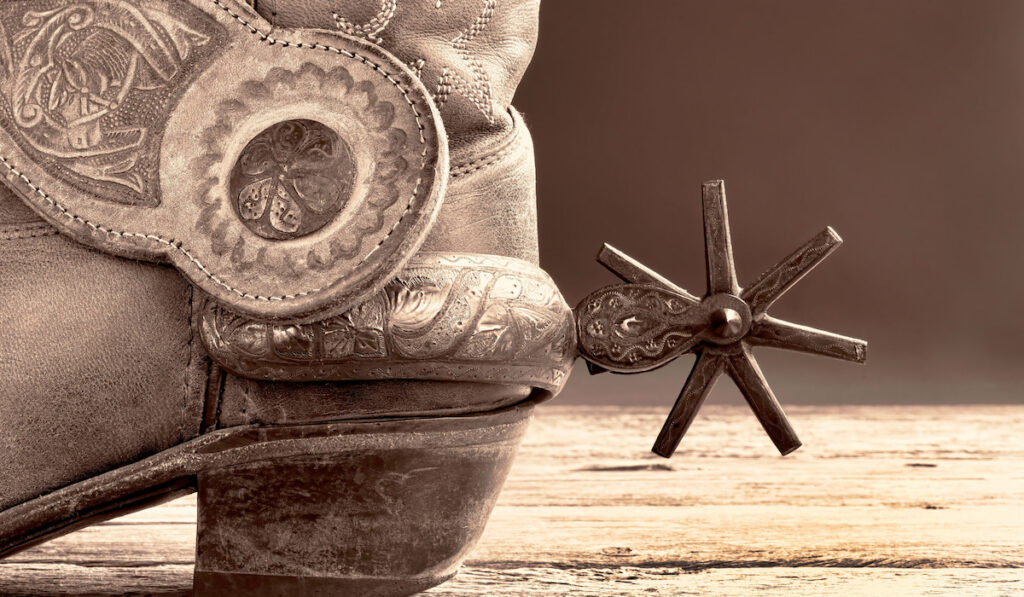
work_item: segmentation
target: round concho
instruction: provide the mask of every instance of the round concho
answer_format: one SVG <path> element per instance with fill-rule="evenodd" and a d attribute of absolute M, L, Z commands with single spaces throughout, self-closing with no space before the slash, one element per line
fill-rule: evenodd
<path fill-rule="evenodd" d="M 244 148 L 231 173 L 229 193 L 238 216 L 251 231 L 264 238 L 282 240 L 299 238 L 319 230 L 334 219 L 347 203 L 353 190 L 355 166 L 350 147 L 337 133 L 321 123 L 311 120 L 289 120 L 273 125 L 259 134 Z"/>

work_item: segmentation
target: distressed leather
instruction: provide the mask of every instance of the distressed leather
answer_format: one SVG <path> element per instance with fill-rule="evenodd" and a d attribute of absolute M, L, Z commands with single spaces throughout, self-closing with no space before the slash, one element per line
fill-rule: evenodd
<path fill-rule="evenodd" d="M 0 224 L 5 225 L 9 225 L 31 223 L 42 223 L 42 219 L 29 207 L 22 202 L 6 187 L 0 186 Z"/>
<path fill-rule="evenodd" d="M 219 419 L 211 416 L 206 388 L 219 389 L 209 378 L 212 368 L 193 331 L 193 305 L 197 292 L 171 267 L 112 256 L 62 237 L 6 188 L 0 188 L 0 454 L 0 509 L 143 458 L 194 437 Z M 448 188 L 439 214 L 420 250 L 438 252 L 487 253 L 537 262 L 536 201 L 533 149 L 527 128 L 509 103 L 531 57 L 536 40 L 538 1 L 450 0 L 339 0 L 258 0 L 253 7 L 269 21 L 283 27 L 329 29 L 361 37 L 398 57 L 417 73 L 438 104 L 451 149 Z M 226 405 L 219 424 L 294 422 L 297 418 L 322 419 L 327 414 L 348 418 L 410 411 L 397 403 L 408 399 L 413 410 L 457 412 L 460 392 L 448 398 L 434 388 L 413 401 L 404 387 L 373 397 L 372 384 L 362 383 L 348 392 L 360 400 L 341 409 L 326 399 L 325 384 L 295 386 L 295 397 L 314 395 L 323 407 L 284 408 L 290 388 L 285 383 L 258 390 L 261 412 L 247 413 L 244 399 Z M 524 387 L 481 389 L 483 404 L 502 405 L 524 398 Z M 229 387 L 257 387 L 222 375 Z"/>
<path fill-rule="evenodd" d="M 512 131 L 496 133 L 493 142 L 486 150 L 471 154 L 451 169 L 448 191 L 435 224 L 421 248 L 423 252 L 439 252 L 454 251 L 509 256 L 539 264 L 537 229 L 535 174 L 533 147 L 529 132 L 518 114 L 512 111 Z"/>
<path fill-rule="evenodd" d="M 144 458 L 198 434 L 207 364 L 190 326 L 192 290 L 172 268 L 107 256 L 60 236 L 45 223 L 28 222 L 7 189 L 0 189 L 0 329 L 2 333 L 0 364 L 0 510 L 83 478 Z"/>
<path fill-rule="evenodd" d="M 444 122 L 450 146 L 451 179 L 439 216 L 421 250 L 470 252 L 506 255 L 537 263 L 536 195 L 533 145 L 524 123 L 511 106 L 511 100 L 533 54 L 537 39 L 539 0 L 282 0 L 249 0 L 266 20 L 283 27 L 306 27 L 341 31 L 371 41 L 409 65 L 433 94 Z"/>

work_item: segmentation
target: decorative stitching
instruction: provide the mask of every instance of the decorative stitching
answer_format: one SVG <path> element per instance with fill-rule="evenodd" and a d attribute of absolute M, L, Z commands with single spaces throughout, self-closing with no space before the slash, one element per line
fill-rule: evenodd
<path fill-rule="evenodd" d="M 397 0 L 381 0 L 381 6 L 377 14 L 366 23 L 358 26 L 341 16 L 336 12 L 331 12 L 337 28 L 350 35 L 364 38 L 374 43 L 381 43 L 380 35 L 389 24 L 395 14 L 397 7 Z"/>
<path fill-rule="evenodd" d="M 496 148 L 491 148 L 491 152 L 480 155 L 469 161 L 457 163 L 451 166 L 449 175 L 452 179 L 471 174 L 495 164 L 523 146 L 525 141 L 525 137 L 521 129 L 522 123 L 518 123 L 516 117 L 511 115 L 513 122 L 513 130 L 503 138 L 501 143 Z"/>
<path fill-rule="evenodd" d="M 211 272 L 178 241 L 164 238 L 155 235 L 112 230 L 71 213 L 62 205 L 52 198 L 10 163 L 5 156 L 0 156 L 0 162 L 9 172 L 23 181 L 30 189 L 63 215 L 71 220 L 85 225 L 93 230 L 125 238 L 140 238 L 157 242 L 180 252 L 212 282 L 244 299 L 260 301 L 285 301 L 315 294 L 324 291 L 323 287 L 297 293 L 278 296 L 253 295 L 237 289 L 223 281 Z M 370 60 L 361 55 L 338 48 L 318 43 L 292 42 L 275 38 L 261 31 L 237 14 L 219 0 L 212 0 L 213 4 L 220 8 L 252 33 L 272 46 L 279 44 L 283 47 L 291 47 L 332 52 L 358 60 L 375 71 L 395 86 L 400 92 L 413 111 L 419 134 L 420 142 L 424 147 L 422 155 L 421 171 L 426 169 L 428 150 L 426 146 L 425 129 L 419 112 L 408 91 L 392 75 Z M 412 196 L 404 212 L 392 228 L 381 240 L 357 265 L 362 264 L 388 239 L 411 209 L 418 194 L 422 176 L 414 187 Z"/>
<path fill-rule="evenodd" d="M 462 93 L 482 112 L 490 125 L 495 122 L 489 77 L 482 63 L 471 54 L 468 49 L 469 44 L 486 28 L 493 16 L 498 0 L 483 0 L 484 6 L 483 11 L 470 26 L 463 30 L 451 41 L 451 45 L 459 56 L 471 67 L 473 82 L 471 83 L 461 76 L 445 66 L 439 79 L 435 96 L 436 104 L 439 110 L 446 102 L 449 96 L 453 91 Z"/>
<path fill-rule="evenodd" d="M 413 72 L 417 78 L 422 78 L 422 72 L 425 65 L 425 60 L 422 58 L 420 58 L 408 63 L 407 65 Z"/>

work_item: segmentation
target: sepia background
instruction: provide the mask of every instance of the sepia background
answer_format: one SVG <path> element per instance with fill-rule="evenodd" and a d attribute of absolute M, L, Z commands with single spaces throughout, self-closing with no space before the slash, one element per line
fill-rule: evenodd
<path fill-rule="evenodd" d="M 1024 3 L 1003 1 L 873 0 L 854 2 L 668 1 L 550 0 L 542 3 L 540 40 L 535 58 L 515 99 L 533 132 L 538 162 L 542 265 L 554 276 L 572 306 L 593 289 L 618 281 L 593 260 L 602 242 L 609 242 L 699 295 L 704 281 L 700 196 L 701 181 L 725 178 L 740 282 L 745 284 L 829 224 L 847 242 L 772 308 L 776 316 L 870 341 L 867 366 L 761 348 L 757 357 L 782 403 L 889 403 L 1022 402 L 1024 318 L 1019 311 L 1024 292 L 1024 167 Z M 672 404 L 692 361 L 688 356 L 657 372 L 636 376 L 588 376 L 582 367 L 576 370 L 559 403 Z M 709 400 L 713 403 L 739 402 L 739 393 L 724 379 Z"/>

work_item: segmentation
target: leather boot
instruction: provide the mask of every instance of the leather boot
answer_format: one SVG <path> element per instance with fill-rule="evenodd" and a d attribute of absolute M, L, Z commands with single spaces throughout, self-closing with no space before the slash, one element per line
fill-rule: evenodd
<path fill-rule="evenodd" d="M 196 595 L 405 595 L 449 579 L 483 530 L 535 403 L 560 391 L 576 354 L 573 316 L 550 278 L 538 266 L 533 152 L 528 131 L 509 102 L 535 47 L 539 3 L 529 0 L 110 0 L 15 0 L 0 3 L 0 367 L 0 557 L 75 529 L 194 491 L 199 493 Z"/>

